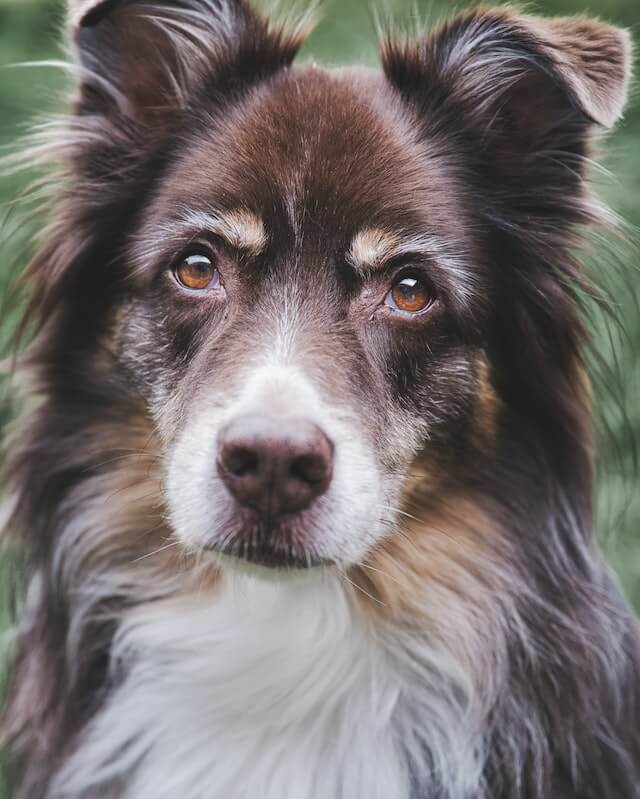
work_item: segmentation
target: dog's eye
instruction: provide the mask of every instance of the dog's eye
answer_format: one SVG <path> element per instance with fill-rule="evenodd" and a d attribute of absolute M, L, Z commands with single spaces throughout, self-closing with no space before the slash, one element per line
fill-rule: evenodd
<path fill-rule="evenodd" d="M 431 305 L 433 301 L 432 294 L 423 281 L 416 277 L 408 275 L 399 279 L 385 297 L 385 304 L 395 310 L 410 314 L 419 314 L 427 310 Z"/>
<path fill-rule="evenodd" d="M 177 266 L 174 271 L 177 280 L 184 287 L 190 290 L 197 291 L 201 291 L 212 288 L 218 285 L 219 281 L 219 274 L 217 269 L 210 258 L 204 254 L 196 253 L 183 258 Z"/>

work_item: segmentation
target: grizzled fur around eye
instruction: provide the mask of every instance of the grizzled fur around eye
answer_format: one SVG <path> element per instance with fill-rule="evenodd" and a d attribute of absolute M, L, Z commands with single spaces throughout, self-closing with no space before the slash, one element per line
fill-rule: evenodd
<path fill-rule="evenodd" d="M 25 321 L 37 334 L 17 365 L 30 399 L 7 440 L 6 537 L 24 556 L 26 583 L 2 729 L 14 762 L 19 799 L 221 799 L 638 799 L 640 780 L 640 634 L 593 539 L 591 415 L 580 297 L 593 292 L 576 255 L 586 229 L 603 221 L 586 183 L 593 138 L 622 115 L 631 70 L 627 32 L 584 18 L 541 19 L 501 9 L 465 12 L 416 41 L 383 40 L 381 71 L 292 64 L 309 25 L 278 26 L 261 17 L 243 0 L 70 0 L 69 20 L 78 82 L 71 109 L 48 141 L 24 156 L 57 168 L 49 225 L 25 274 L 31 297 Z M 273 487 L 246 482 L 257 442 L 293 465 L 275 516 Z M 180 263 L 197 256 L 204 278 L 180 281 Z M 415 287 L 417 301 L 397 304 L 397 286 Z M 239 438 L 230 475 L 226 446 L 232 429 Z"/>

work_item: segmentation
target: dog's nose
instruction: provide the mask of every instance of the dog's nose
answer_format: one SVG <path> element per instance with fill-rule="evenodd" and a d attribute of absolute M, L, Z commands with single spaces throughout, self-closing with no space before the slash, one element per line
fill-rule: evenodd
<path fill-rule="evenodd" d="M 217 467 L 220 476 L 231 493 L 241 505 L 256 509 L 261 515 L 271 518 L 303 510 L 327 490 L 331 480 L 333 467 L 333 445 L 320 428 L 308 420 L 300 418 L 287 419 L 257 415 L 244 415 L 236 418 L 223 428 L 219 434 Z"/>

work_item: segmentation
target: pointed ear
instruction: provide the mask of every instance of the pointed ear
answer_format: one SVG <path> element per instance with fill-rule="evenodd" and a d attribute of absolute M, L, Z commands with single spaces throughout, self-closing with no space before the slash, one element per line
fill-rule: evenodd
<path fill-rule="evenodd" d="M 492 133 L 508 138 L 510 147 L 517 152 L 530 151 L 547 142 L 550 134 L 570 131 L 583 136 L 593 125 L 612 126 L 621 115 L 625 104 L 631 69 L 631 39 L 626 31 L 584 18 L 543 19 L 518 15 L 505 10 L 471 12 L 458 16 L 425 39 L 408 44 L 387 40 L 383 45 L 383 64 L 387 76 L 405 95 L 413 98 L 428 112 L 450 112 L 478 131 L 482 140 L 491 140 Z"/>
<path fill-rule="evenodd" d="M 186 107 L 194 91 L 207 80 L 213 93 L 223 84 L 230 90 L 268 76 L 291 63 L 303 41 L 305 33 L 302 23 L 287 31 L 282 27 L 272 26 L 241 0 L 69 0 L 69 15 L 72 38 L 80 65 L 81 83 L 80 112 L 118 113 L 148 123 L 172 110 Z"/>

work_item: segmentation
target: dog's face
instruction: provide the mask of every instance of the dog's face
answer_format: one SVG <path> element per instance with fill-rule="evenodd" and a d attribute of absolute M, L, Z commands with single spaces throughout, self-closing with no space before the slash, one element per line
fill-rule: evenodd
<path fill-rule="evenodd" d="M 594 120 L 609 125 L 620 111 L 626 77 L 626 41 L 617 30 L 574 22 L 542 23 L 500 12 L 470 15 L 414 46 L 385 45 L 383 73 L 288 67 L 299 43 L 262 23 L 244 3 L 194 0 L 179 4 L 85 2 L 76 9 L 76 39 L 86 76 L 78 106 L 86 146 L 89 130 L 105 139 L 78 159 L 85 188 L 102 180 L 106 203 L 120 209 L 109 233 L 111 257 L 126 277 L 110 294 L 109 333 L 118 368 L 152 418 L 162 443 L 167 512 L 176 534 L 189 548 L 214 550 L 265 565 L 289 567 L 360 562 L 387 535 L 416 483 L 424 506 L 454 492 L 472 461 L 476 472 L 500 445 L 502 407 L 524 400 L 544 422 L 556 400 L 534 375 L 538 367 L 572 381 L 574 306 L 546 261 L 551 249 L 567 245 L 571 224 L 586 221 L 584 209 L 566 201 L 581 191 L 581 161 Z M 595 66 L 582 49 L 590 44 L 609 55 Z M 142 56 L 153 60 L 144 75 L 129 68 Z M 520 381 L 512 390 L 503 386 L 507 369 Z M 529 347 L 530 369 L 517 361 Z M 533 254 L 541 263 L 537 271 L 527 264 Z"/>
<path fill-rule="evenodd" d="M 378 76 L 326 73 L 311 67 L 281 74 L 207 125 L 199 118 L 143 215 L 130 251 L 136 277 L 136 292 L 120 319 L 119 352 L 146 397 L 165 442 L 167 498 L 174 528 L 186 542 L 280 565 L 358 561 L 388 530 L 408 471 L 420 449 L 456 446 L 453 437 L 473 412 L 480 353 L 465 337 L 465 319 L 482 272 L 465 221 L 468 213 L 446 158 L 416 140 L 400 99 Z"/>

